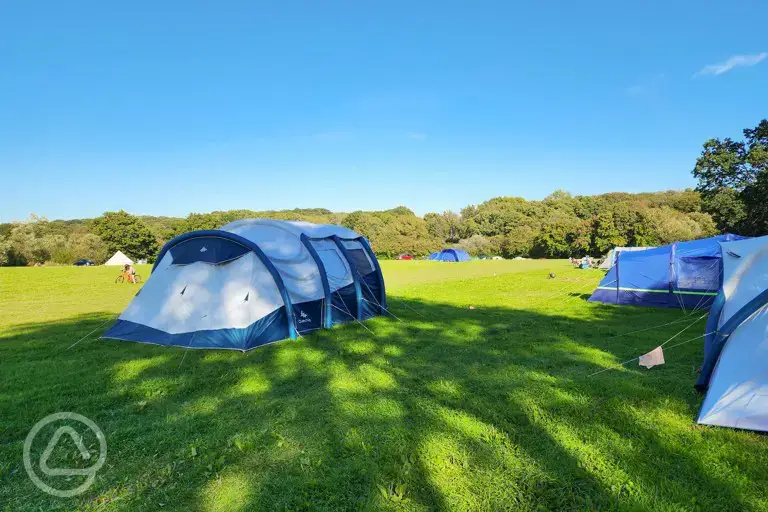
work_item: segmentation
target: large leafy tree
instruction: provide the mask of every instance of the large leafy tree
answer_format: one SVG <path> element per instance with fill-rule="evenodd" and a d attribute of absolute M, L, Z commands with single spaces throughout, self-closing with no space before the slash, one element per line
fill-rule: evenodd
<path fill-rule="evenodd" d="M 623 232 L 616 227 L 613 212 L 609 211 L 603 211 L 596 216 L 594 222 L 593 245 L 598 252 L 603 253 L 617 246 L 627 246 L 626 232 Z"/>
<path fill-rule="evenodd" d="M 726 187 L 721 187 L 702 198 L 702 208 L 712 216 L 719 230 L 727 232 L 737 232 L 746 219 L 746 206 L 744 201 L 740 192 L 732 188 Z"/>
<path fill-rule="evenodd" d="M 102 238 L 110 254 L 119 250 L 134 259 L 153 259 L 159 248 L 155 237 L 147 226 L 137 217 L 121 210 L 117 212 L 107 212 L 92 221 L 91 231 Z"/>
<path fill-rule="evenodd" d="M 558 213 L 546 220 L 534 242 L 533 254 L 539 256 L 563 258 L 574 255 L 584 255 L 590 250 L 589 237 L 589 228 L 587 224 L 577 218 L 562 213 Z"/>
<path fill-rule="evenodd" d="M 432 236 L 437 237 L 447 242 L 457 242 L 463 238 L 467 238 L 471 237 L 461 217 L 457 214 L 451 211 L 446 211 L 441 214 L 433 213 L 427 213 L 424 217 L 429 232 Z"/>
<path fill-rule="evenodd" d="M 753 129 L 744 129 L 744 141 L 735 141 L 729 138 L 721 139 L 711 139 L 706 142 L 693 170 L 693 174 L 698 180 L 697 190 L 702 194 L 702 207 L 713 216 L 721 230 L 740 231 L 751 236 L 768 233 L 768 120 L 764 119 Z"/>
<path fill-rule="evenodd" d="M 25 265 L 35 263 L 43 263 L 50 258 L 49 244 L 47 245 L 40 234 L 44 231 L 43 225 L 48 222 L 44 217 L 40 217 L 32 213 L 27 221 L 14 223 L 7 240 L 6 249 L 6 255 L 5 259 L 7 264 L 16 265 Z"/>

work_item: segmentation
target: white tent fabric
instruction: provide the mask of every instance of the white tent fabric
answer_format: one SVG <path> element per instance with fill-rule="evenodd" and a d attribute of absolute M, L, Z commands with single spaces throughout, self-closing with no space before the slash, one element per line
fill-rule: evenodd
<path fill-rule="evenodd" d="M 323 298 L 324 294 L 321 277 L 318 272 L 317 266 L 300 238 L 303 233 L 312 238 L 323 238 L 323 240 L 310 240 L 325 265 L 331 293 L 353 282 L 351 271 L 343 254 L 334 242 L 326 238 L 335 235 L 341 238 L 355 238 L 361 235 L 341 226 L 321 225 L 297 221 L 278 221 L 266 219 L 246 219 L 233 222 L 223 226 L 221 230 L 235 233 L 256 243 L 270 259 L 280 273 L 292 302 L 299 303 Z M 359 246 L 359 242 L 353 242 Z"/>
<path fill-rule="evenodd" d="M 638 251 L 650 249 L 654 247 L 616 247 L 610 250 L 598 268 L 604 270 L 608 270 L 614 266 L 618 257 L 621 252 L 628 251 Z"/>
<path fill-rule="evenodd" d="M 104 265 L 113 266 L 119 266 L 127 264 L 133 264 L 134 262 L 123 253 L 119 249 L 113 256 L 104 263 Z"/>
<path fill-rule="evenodd" d="M 768 431 L 768 308 L 764 306 L 758 309 L 730 335 L 721 353 L 710 380 L 707 394 L 702 406 L 698 423 L 762 431 Z M 768 288 L 768 236 L 743 240 L 720 243 L 723 253 L 723 290 L 725 300 L 718 327 L 722 326 L 744 306 Z"/>
<path fill-rule="evenodd" d="M 258 319 L 262 318 L 284 305 L 275 281 L 254 253 L 249 253 L 224 265 L 212 265 L 201 261 L 186 265 L 172 265 L 172 256 L 169 251 L 163 258 L 137 297 L 119 318 L 172 334 L 209 330 L 247 327 Z"/>

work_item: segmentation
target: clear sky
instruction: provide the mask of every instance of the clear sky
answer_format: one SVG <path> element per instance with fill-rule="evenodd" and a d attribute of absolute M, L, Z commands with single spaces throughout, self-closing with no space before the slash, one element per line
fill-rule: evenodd
<path fill-rule="evenodd" d="M 738 136 L 768 114 L 768 2 L 596 1 L 577 2 L 361 1 L 177 1 L 91 2 L 30 0 L 0 4 L 0 222 L 25 218 L 31 211 L 52 218 L 90 217 L 121 208 L 137 214 L 176 215 L 232 208 L 267 209 L 322 207 L 337 211 L 408 206 L 418 213 L 456 209 L 503 194 L 539 200 L 558 187 L 579 195 L 615 191 L 647 191 L 694 186 L 690 171 L 703 143 L 709 137 Z"/>

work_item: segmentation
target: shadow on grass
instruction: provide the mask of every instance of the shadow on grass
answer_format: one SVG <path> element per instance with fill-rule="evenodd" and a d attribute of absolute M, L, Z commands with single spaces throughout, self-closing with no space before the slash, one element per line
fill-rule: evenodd
<path fill-rule="evenodd" d="M 611 336 L 669 321 L 680 313 L 589 305 L 589 316 L 579 317 L 504 308 L 468 308 L 392 297 L 392 310 L 403 322 L 383 317 L 367 322 L 373 336 L 354 323 L 244 353 L 195 351 L 90 338 L 70 350 L 62 350 L 113 316 L 96 314 L 53 324 L 22 325 L 0 335 L 0 403 L 1 431 L 0 502 L 9 503 L 13 510 L 69 508 L 128 510 L 339 510 L 375 509 L 448 510 L 758 509 L 766 480 L 763 463 L 768 452 L 750 433 L 695 427 L 694 417 L 699 401 L 691 386 L 701 350 L 694 344 L 682 347 L 665 366 L 646 373 L 632 367 L 587 379 L 589 373 L 649 350 L 682 327 L 676 324 L 654 332 L 616 338 Z M 72 501 L 53 499 L 37 491 L 26 478 L 21 462 L 21 446 L 29 428 L 46 414 L 71 410 L 92 418 L 105 432 L 109 448 L 108 460 L 91 489 Z"/>

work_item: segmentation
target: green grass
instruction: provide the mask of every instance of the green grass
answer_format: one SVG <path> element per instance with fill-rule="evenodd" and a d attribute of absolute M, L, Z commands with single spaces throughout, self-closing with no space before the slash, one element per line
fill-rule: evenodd
<path fill-rule="evenodd" d="M 180 349 L 96 339 L 139 287 L 112 283 L 118 270 L 105 268 L 0 268 L 0 510 L 417 510 L 768 510 L 768 439 L 753 432 L 697 426 L 695 420 L 701 400 L 692 388 L 702 356 L 701 340 L 666 351 L 667 365 L 647 370 L 633 364 L 592 377 L 587 375 L 650 350 L 689 324 L 681 323 L 628 336 L 614 336 L 682 318 L 683 312 L 591 304 L 584 299 L 602 276 L 598 271 L 572 271 L 564 261 L 493 261 L 459 264 L 383 261 L 392 312 L 404 321 L 381 317 L 365 323 L 375 335 L 354 324 L 242 353 Z M 93 419 L 106 434 L 108 457 L 93 486 L 79 498 L 61 499 L 42 494 L 27 478 L 22 462 L 22 445 L 29 430 L 40 418 L 58 411 L 73 411 Z M 54 463 L 75 465 L 74 448 L 54 453 Z M 703 333 L 703 320 L 676 339 L 681 341 Z M 69 350 L 72 344 L 96 328 L 96 333 Z"/>

